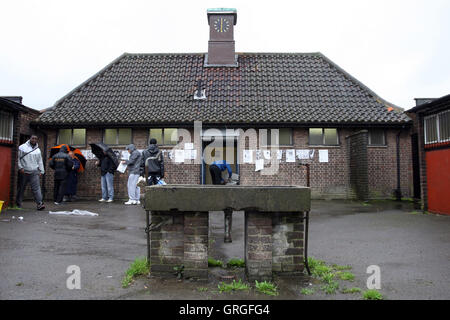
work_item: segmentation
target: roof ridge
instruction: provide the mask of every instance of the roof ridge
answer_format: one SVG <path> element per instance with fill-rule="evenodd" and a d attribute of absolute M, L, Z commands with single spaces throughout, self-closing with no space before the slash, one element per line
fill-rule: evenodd
<path fill-rule="evenodd" d="M 360 81 L 353 76 L 322 53 L 319 52 L 320 56 L 327 62 L 336 69 L 344 74 L 349 80 L 353 82 L 364 90 L 365 90 L 373 96 L 377 102 L 384 104 L 389 107 L 392 107 L 393 109 L 402 113 L 404 112 L 404 109 L 382 98 L 376 93 L 371 89 L 365 85 Z"/>
<path fill-rule="evenodd" d="M 236 54 L 249 55 L 304 55 L 319 56 L 322 54 L 319 52 L 236 52 Z M 206 52 L 179 52 L 177 53 L 126 53 L 126 55 L 131 56 L 158 56 L 171 55 L 175 56 L 180 55 L 203 55 L 208 53 Z"/>

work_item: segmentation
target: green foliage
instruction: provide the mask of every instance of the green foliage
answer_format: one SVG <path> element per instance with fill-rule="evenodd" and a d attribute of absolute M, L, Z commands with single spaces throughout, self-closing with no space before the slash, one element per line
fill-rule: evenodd
<path fill-rule="evenodd" d="M 351 270 L 352 268 L 352 267 L 348 265 L 344 266 L 341 266 L 339 265 L 334 264 L 332 265 L 333 269 L 340 271 L 345 270 Z"/>
<path fill-rule="evenodd" d="M 383 298 L 382 294 L 377 291 L 378 290 L 373 289 L 369 289 L 363 293 L 363 299 L 368 300 L 382 300 Z"/>
<path fill-rule="evenodd" d="M 223 282 L 219 283 L 218 288 L 220 292 L 228 292 L 240 290 L 248 290 L 250 287 L 246 284 L 242 283 L 241 279 L 239 279 L 239 281 L 233 280 L 233 282 L 229 283 L 227 283 Z"/>
<path fill-rule="evenodd" d="M 340 291 L 345 294 L 350 293 L 357 293 L 361 292 L 361 289 L 356 287 L 351 287 L 353 288 L 345 288 Z"/>
<path fill-rule="evenodd" d="M 133 278 L 134 278 L 140 275 L 144 275 L 149 273 L 149 265 L 147 259 L 148 258 L 136 258 L 132 263 L 128 269 L 125 274 L 125 276 L 122 280 L 122 287 L 125 288 L 129 286 L 133 280 Z"/>
<path fill-rule="evenodd" d="M 327 294 L 332 294 L 336 293 L 336 291 L 339 287 L 339 283 L 335 281 L 331 281 L 325 285 L 321 286 L 321 290 L 322 290 Z"/>
<path fill-rule="evenodd" d="M 277 287 L 271 282 L 264 281 L 262 282 L 255 281 L 255 286 L 257 290 L 258 291 L 265 294 L 273 296 L 277 296 L 278 294 Z"/>
<path fill-rule="evenodd" d="M 305 295 L 309 295 L 314 294 L 315 290 L 313 289 L 306 288 L 302 288 L 300 292 L 301 294 Z"/>
<path fill-rule="evenodd" d="M 221 267 L 223 266 L 223 262 L 220 260 L 215 260 L 215 259 L 210 257 L 209 259 L 208 257 L 208 266 L 211 267 Z"/>
<path fill-rule="evenodd" d="M 336 275 L 338 275 L 338 276 L 341 280 L 354 281 L 355 277 L 353 273 L 345 271 L 346 272 L 337 272 Z"/>
<path fill-rule="evenodd" d="M 230 259 L 227 264 L 228 267 L 235 267 L 244 268 L 245 266 L 245 261 L 242 259 L 232 258 L 234 259 Z"/>
<path fill-rule="evenodd" d="M 181 266 L 177 266 L 173 268 L 175 271 L 176 276 L 177 274 L 177 279 L 182 279 L 183 277 L 184 265 L 179 265 Z"/>
<path fill-rule="evenodd" d="M 208 291 L 208 288 L 206 287 L 199 287 L 196 289 L 200 292 L 204 292 Z"/>
<path fill-rule="evenodd" d="M 322 281 L 328 284 L 332 282 L 334 278 L 335 274 L 331 272 L 326 272 L 328 273 L 323 273 L 320 278 Z"/>

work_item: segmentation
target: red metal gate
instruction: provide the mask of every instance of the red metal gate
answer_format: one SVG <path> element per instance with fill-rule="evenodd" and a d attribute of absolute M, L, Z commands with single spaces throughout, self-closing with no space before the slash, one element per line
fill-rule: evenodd
<path fill-rule="evenodd" d="M 427 182 L 428 194 L 428 210 L 431 212 L 450 215 L 450 148 L 444 149 L 430 151 L 426 151 Z"/>
<path fill-rule="evenodd" d="M 8 206 L 10 196 L 11 176 L 11 160 L 12 148 L 5 146 L 0 146 L 0 200 L 5 202 L 3 206 L 2 210 Z"/>

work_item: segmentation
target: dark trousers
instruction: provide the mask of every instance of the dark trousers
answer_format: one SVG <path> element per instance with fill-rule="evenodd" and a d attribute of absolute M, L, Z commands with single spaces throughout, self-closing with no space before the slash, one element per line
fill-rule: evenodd
<path fill-rule="evenodd" d="M 161 176 L 159 175 L 161 174 L 155 174 L 149 173 L 149 175 L 147 181 L 147 185 L 156 185 Z"/>
<path fill-rule="evenodd" d="M 63 201 L 63 198 L 66 190 L 67 184 L 67 179 L 60 180 L 55 179 L 54 182 L 54 201 L 59 203 Z"/>
<path fill-rule="evenodd" d="M 18 207 L 21 207 L 23 199 L 24 192 L 26 187 L 28 183 L 30 183 L 32 192 L 36 203 L 38 204 L 42 202 L 42 196 L 40 184 L 39 174 L 37 171 L 36 173 L 32 173 L 28 174 L 24 173 L 19 173 L 18 180 L 18 190 L 17 192 L 16 203 Z"/>
<path fill-rule="evenodd" d="M 213 185 L 220 185 L 222 181 L 222 177 L 221 170 L 215 165 L 211 165 L 209 169 L 211 176 Z"/>

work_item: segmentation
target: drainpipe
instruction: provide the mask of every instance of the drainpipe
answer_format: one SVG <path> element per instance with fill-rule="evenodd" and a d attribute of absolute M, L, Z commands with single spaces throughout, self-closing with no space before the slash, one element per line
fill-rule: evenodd
<path fill-rule="evenodd" d="M 397 201 L 400 201 L 402 197 L 401 191 L 400 180 L 400 135 L 402 131 L 401 129 L 397 134 L 396 139 L 396 143 L 397 163 L 397 188 L 394 192 L 395 196 Z"/>

